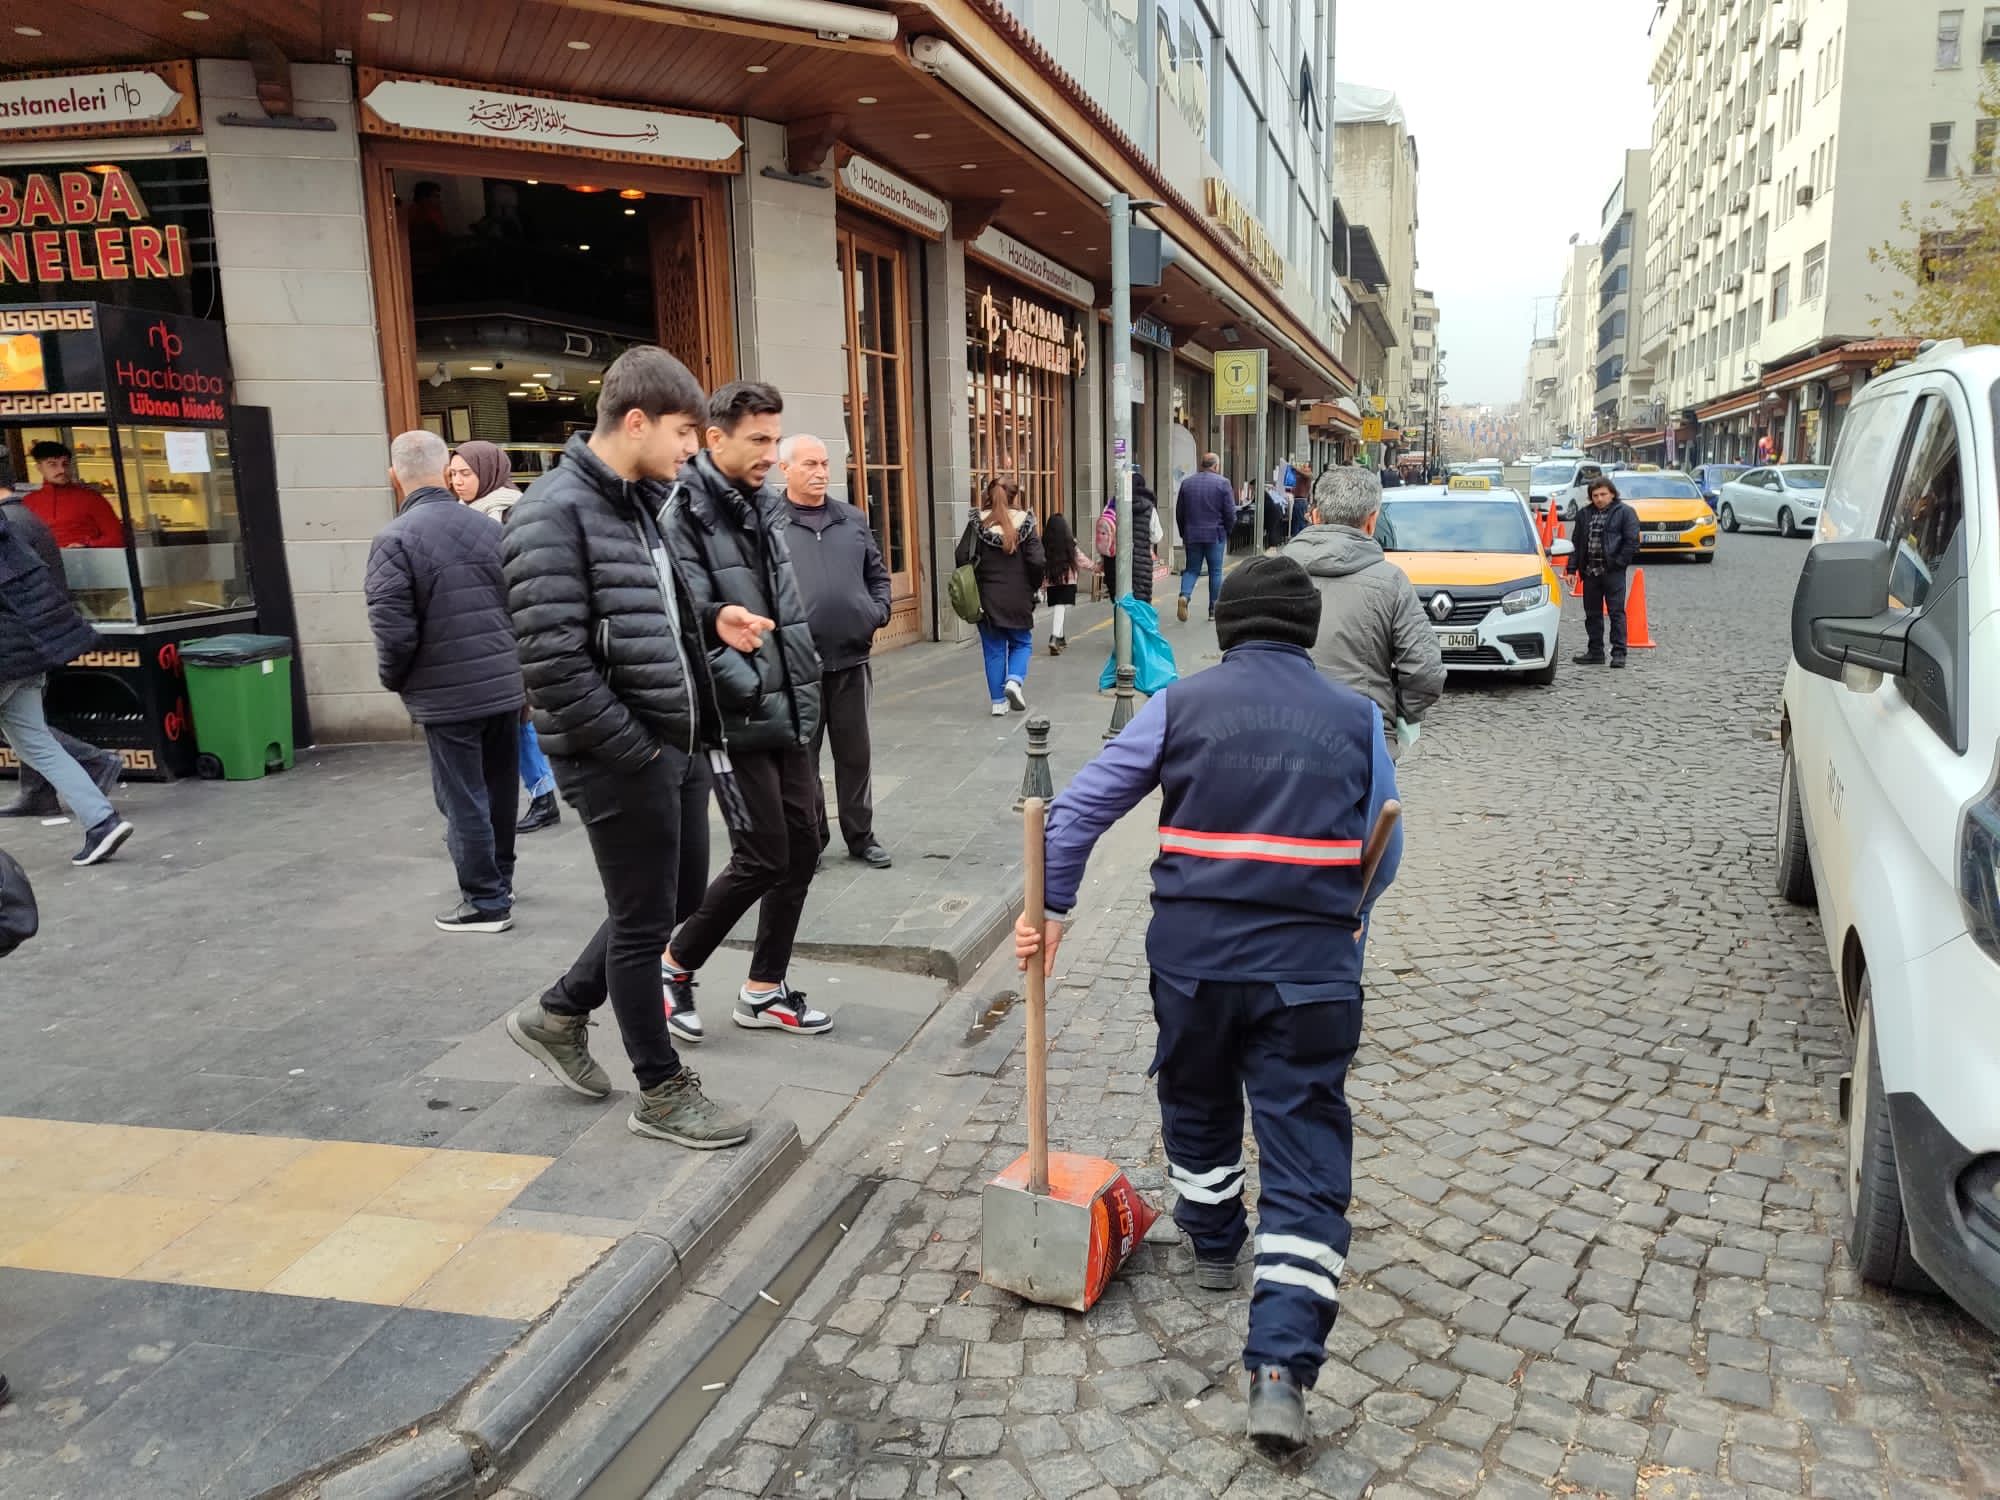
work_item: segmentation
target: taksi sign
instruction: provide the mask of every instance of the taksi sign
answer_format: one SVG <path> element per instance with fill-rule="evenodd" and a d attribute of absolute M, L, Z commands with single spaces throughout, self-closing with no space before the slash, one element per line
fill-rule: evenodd
<path fill-rule="evenodd" d="M 1081 375 L 1084 367 L 1086 346 L 1080 329 L 1073 329 L 1065 314 L 1024 297 L 1000 298 L 989 288 L 981 298 L 977 314 L 987 350 L 1010 362 L 1065 376 Z"/>
<path fill-rule="evenodd" d="M 45 284 L 178 278 L 188 274 L 188 250 L 183 225 L 151 225 L 147 207 L 136 185 L 122 168 L 99 173 L 83 171 L 36 172 L 17 178 L 0 174 L 0 289 L 12 283 Z"/>
<path fill-rule="evenodd" d="M 1218 353 L 1215 358 L 1213 368 L 1213 413 L 1218 416 L 1255 415 L 1262 409 L 1267 355 L 1265 350 Z"/>
<path fill-rule="evenodd" d="M 475 138 L 518 147 L 611 160 L 633 160 L 731 172 L 739 171 L 743 141 L 729 119 L 716 115 L 636 107 L 498 90 L 466 84 L 382 74 L 371 69 L 361 69 L 362 128 L 370 132 L 422 139 Z"/>
<path fill-rule="evenodd" d="M 1242 250 L 1254 269 L 1275 287 L 1282 288 L 1285 283 L 1285 263 L 1282 255 L 1264 229 L 1221 178 L 1211 177 L 1204 179 L 1207 214 Z"/>
<path fill-rule="evenodd" d="M 838 175 L 838 192 L 841 197 L 874 210 L 930 238 L 940 240 L 950 227 L 949 203 L 861 155 L 849 155 Z"/>
<path fill-rule="evenodd" d="M 1091 281 L 997 229 L 990 226 L 967 244 L 968 251 L 1009 274 L 1042 288 L 1080 307 L 1093 307 L 1096 300 L 1095 286 Z"/>
<path fill-rule="evenodd" d="M 193 131 L 197 123 L 187 62 L 176 62 L 114 70 L 0 79 L 0 141 L 55 138 L 82 134 L 130 134 Z"/>

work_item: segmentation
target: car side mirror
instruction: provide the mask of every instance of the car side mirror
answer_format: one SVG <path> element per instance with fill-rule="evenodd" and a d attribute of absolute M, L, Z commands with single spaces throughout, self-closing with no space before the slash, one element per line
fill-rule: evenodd
<path fill-rule="evenodd" d="M 1866 681 L 1861 673 L 1874 672 L 1901 677 L 1907 670 L 1909 633 L 1914 612 L 1888 606 L 1891 572 L 1896 555 L 1892 545 L 1872 538 L 1818 544 L 1808 552 L 1793 600 L 1791 620 L 1792 652 L 1802 668 L 1835 681 L 1857 668 L 1856 682 Z"/>
<path fill-rule="evenodd" d="M 1568 538 L 1557 538 L 1551 543 L 1549 554 L 1552 559 L 1568 557 L 1574 553 L 1574 545 Z"/>

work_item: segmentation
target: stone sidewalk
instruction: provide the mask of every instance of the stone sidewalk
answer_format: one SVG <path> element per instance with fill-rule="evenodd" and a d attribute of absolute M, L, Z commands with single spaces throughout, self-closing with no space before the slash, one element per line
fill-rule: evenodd
<path fill-rule="evenodd" d="M 932 1015 L 948 985 L 920 971 L 973 965 L 1018 897 L 1019 821 L 1009 808 L 1024 766 L 1023 716 L 989 717 L 975 649 L 926 646 L 885 658 L 877 683 L 878 831 L 898 862 L 880 873 L 833 853 L 814 891 L 793 980 L 836 1016 L 831 1034 L 806 1040 L 734 1029 L 724 1015 L 747 955 L 725 948 L 704 974 L 712 1037 L 689 1058 L 717 1096 L 756 1113 L 759 1134 L 745 1152 L 698 1154 L 635 1139 L 625 1128 L 631 1080 L 607 1012 L 593 1039 L 621 1094 L 597 1104 L 559 1089 L 503 1035 L 503 1015 L 562 971 L 602 910 L 585 839 L 574 819 L 522 841 L 515 930 L 497 937 L 439 935 L 428 920 L 454 900 L 420 746 L 345 747 L 304 752 L 293 772 L 256 782 L 126 787 L 119 800 L 140 831 L 116 861 L 89 871 L 69 867 L 73 828 L 11 823 L 0 836 L 28 869 L 43 907 L 43 933 L 0 965 L 0 1005 L 10 1040 L 0 1059 L 0 1363 L 16 1395 L 0 1412 L 0 1492 L 12 1497 L 254 1495 L 451 1407 L 477 1378 L 486 1392 L 568 1319 L 602 1315 L 604 1286 L 654 1306 L 706 1245 L 690 1204 L 739 1215 L 780 1180 Z M 1104 642 L 1083 619 L 1076 654 L 1034 663 L 1035 707 L 1055 717 L 1058 776 L 1093 751 L 1110 707 L 1094 690 Z"/>

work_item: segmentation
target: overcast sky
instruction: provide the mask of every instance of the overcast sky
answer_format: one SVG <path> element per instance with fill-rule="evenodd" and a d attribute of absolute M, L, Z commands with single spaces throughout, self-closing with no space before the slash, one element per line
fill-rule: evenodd
<path fill-rule="evenodd" d="M 1420 149 L 1418 284 L 1437 294 L 1450 402 L 1505 402 L 1519 399 L 1528 344 L 1537 329 L 1550 334 L 1568 240 L 1574 232 L 1596 239 L 1601 210 L 1622 166 L 1622 150 L 1649 146 L 1652 114 L 1646 31 L 1656 0 L 1338 0 L 1335 69 L 1340 80 L 1394 89 Z"/>

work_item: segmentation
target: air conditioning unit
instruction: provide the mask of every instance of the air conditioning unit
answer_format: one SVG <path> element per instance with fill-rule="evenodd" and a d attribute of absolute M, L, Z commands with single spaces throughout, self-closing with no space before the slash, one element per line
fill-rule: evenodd
<path fill-rule="evenodd" d="M 1746 105 L 1738 115 L 1738 125 L 1740 130 L 1749 131 L 1755 128 L 1757 121 L 1757 114 L 1754 106 Z"/>
<path fill-rule="evenodd" d="M 1766 162 L 1759 165 L 1757 180 L 1760 184 L 1769 184 L 1773 178 L 1773 167 L 1771 163 Z"/>
<path fill-rule="evenodd" d="M 1779 30 L 1778 43 L 1781 48 L 1796 49 L 1802 45 L 1803 21 L 1795 19 L 1784 22 Z"/>
<path fill-rule="evenodd" d="M 1770 69 L 1767 76 L 1765 92 L 1768 97 L 1776 97 L 1779 92 L 1779 86 L 1777 74 L 1775 69 Z"/>
<path fill-rule="evenodd" d="M 1711 160 L 1715 163 L 1721 163 L 1727 160 L 1728 150 L 1728 144 L 1726 136 L 1718 135 L 1715 139 L 1711 154 Z"/>
<path fill-rule="evenodd" d="M 1735 214 L 1747 213 L 1750 207 L 1751 197 L 1748 191 L 1742 191 L 1735 196 L 1730 205 L 1730 213 Z"/>
<path fill-rule="evenodd" d="M 1699 303 L 1700 310 L 1705 312 L 1713 310 L 1716 304 L 1716 298 L 1713 293 L 1703 296 Z"/>
<path fill-rule="evenodd" d="M 1703 231 L 1704 237 L 1713 239 L 1721 237 L 1722 225 L 1720 218 L 1708 220 Z"/>
<path fill-rule="evenodd" d="M 1724 294 L 1733 295 L 1741 293 L 1744 285 L 1744 278 L 1740 273 L 1725 279 L 1722 288 Z"/>
<path fill-rule="evenodd" d="M 1694 261 L 1698 259 L 1700 252 L 1698 244 L 1691 243 L 1683 249 L 1683 261 Z"/>
<path fill-rule="evenodd" d="M 1692 326 L 1695 320 L 1695 312 L 1691 306 L 1681 314 L 1680 321 L 1681 326 Z"/>
<path fill-rule="evenodd" d="M 1803 207 L 1808 207 L 1812 204 L 1815 194 L 1815 190 L 1810 184 L 1797 187 L 1795 198 L 1797 205 Z"/>
<path fill-rule="evenodd" d="M 1750 266 L 1751 273 L 1763 273 L 1766 268 L 1766 257 L 1764 253 L 1760 252 L 1753 256 Z"/>

